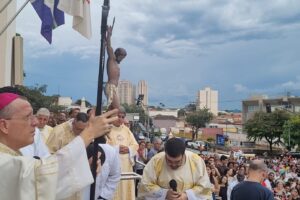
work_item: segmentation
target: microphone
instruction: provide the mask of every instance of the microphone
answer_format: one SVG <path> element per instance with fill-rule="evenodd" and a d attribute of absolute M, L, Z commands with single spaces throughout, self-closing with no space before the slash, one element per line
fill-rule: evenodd
<path fill-rule="evenodd" d="M 169 185 L 170 187 L 173 191 L 177 192 L 177 184 L 176 180 L 172 179 L 171 181 L 170 179 Z"/>

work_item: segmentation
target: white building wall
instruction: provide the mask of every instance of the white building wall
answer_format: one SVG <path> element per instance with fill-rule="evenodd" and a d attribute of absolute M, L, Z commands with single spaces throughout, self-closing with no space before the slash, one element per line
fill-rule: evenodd
<path fill-rule="evenodd" d="M 198 92 L 197 107 L 199 109 L 207 108 L 215 115 L 219 114 L 218 113 L 218 91 L 212 89 L 208 87 L 207 87 L 203 90 L 201 90 Z"/>
<path fill-rule="evenodd" d="M 72 102 L 72 98 L 70 97 L 59 97 L 58 100 L 58 105 L 63 106 L 67 106 L 65 107 L 71 106 Z"/>
<path fill-rule="evenodd" d="M 174 110 L 163 110 L 159 111 L 153 110 L 149 110 L 149 116 L 152 117 L 159 115 L 166 116 L 173 116 L 177 118 L 178 116 L 178 109 Z"/>
<path fill-rule="evenodd" d="M 8 28 L 0 37 L 0 87 L 7 86 L 11 85 L 11 76 L 12 56 L 12 40 L 15 35 L 16 31 L 16 25 L 15 20 Z M 4 27 L 13 15 L 15 14 L 16 10 L 16 5 L 17 1 L 16 0 L 12 0 L 12 1 L 4 11 L 0 13 L 0 31 Z M 1 8 L 6 4 L 7 0 L 0 0 L 0 8 Z"/>
<path fill-rule="evenodd" d="M 133 98 L 133 85 L 130 81 L 126 80 L 122 80 L 119 82 L 118 89 L 118 94 L 120 103 L 122 104 L 126 103 L 126 104 L 130 105 L 134 103 Z"/>
<path fill-rule="evenodd" d="M 147 84 L 145 80 L 142 80 L 138 82 L 138 95 L 142 94 L 144 95 L 143 104 L 143 105 L 147 106 L 148 104 L 148 88 Z"/>

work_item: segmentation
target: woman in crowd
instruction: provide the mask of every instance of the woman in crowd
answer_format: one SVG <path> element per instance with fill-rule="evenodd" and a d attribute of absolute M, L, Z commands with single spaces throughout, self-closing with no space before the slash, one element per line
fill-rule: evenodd
<path fill-rule="evenodd" d="M 228 182 L 228 184 L 232 182 L 234 179 L 235 173 L 233 169 L 229 169 L 226 171 L 226 175 Z"/>
<path fill-rule="evenodd" d="M 300 198 L 298 190 L 295 188 L 294 187 L 291 191 L 291 195 L 289 196 L 288 200 L 300 200 Z"/>
<path fill-rule="evenodd" d="M 212 168 L 209 166 L 206 167 L 207 171 L 211 184 L 212 192 L 212 196 L 213 200 L 217 199 L 216 198 L 216 195 L 214 195 L 219 193 L 218 189 L 219 187 L 219 186 L 217 177 L 213 176 L 212 172 Z"/>
<path fill-rule="evenodd" d="M 136 160 L 136 162 L 134 168 L 136 173 L 140 175 L 143 175 L 143 170 L 147 161 L 147 155 L 148 151 L 146 147 L 146 142 L 143 140 L 139 142 L 139 147 L 137 151 Z M 136 197 L 138 192 L 137 186 L 138 187 L 139 180 L 136 180 L 136 189 L 135 187 Z"/>
<path fill-rule="evenodd" d="M 228 180 L 227 176 L 223 176 L 220 178 L 219 185 L 219 195 L 222 199 L 223 200 L 227 200 L 227 194 L 228 184 Z"/>
<path fill-rule="evenodd" d="M 284 186 L 284 182 L 282 180 L 278 180 L 276 183 L 276 187 L 274 189 L 274 198 L 277 199 L 281 200 L 285 200 L 287 199 L 286 196 L 286 192 Z"/>

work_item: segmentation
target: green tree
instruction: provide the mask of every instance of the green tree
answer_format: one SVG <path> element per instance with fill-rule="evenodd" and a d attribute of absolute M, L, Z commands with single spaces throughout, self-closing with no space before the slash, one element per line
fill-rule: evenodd
<path fill-rule="evenodd" d="M 199 128 L 203 127 L 213 119 L 213 115 L 207 108 L 203 108 L 198 111 L 191 113 L 187 115 L 186 122 L 192 126 L 193 133 L 192 137 L 193 141 L 196 137 L 197 140 L 197 132 Z"/>
<path fill-rule="evenodd" d="M 256 141 L 259 140 L 266 139 L 266 140 L 269 144 L 270 152 L 272 153 L 273 148 L 272 148 L 274 144 L 278 144 L 282 143 L 281 136 L 282 138 L 284 122 L 285 123 L 289 118 L 289 114 L 285 111 L 281 110 L 277 110 L 271 113 L 259 112 L 258 112 L 254 114 L 253 118 L 249 119 L 245 124 L 245 131 L 246 129 L 248 135 L 248 139 Z"/>
<path fill-rule="evenodd" d="M 195 112 L 197 108 L 196 109 L 196 104 L 195 103 L 191 103 L 185 106 L 186 113 L 187 112 Z"/>
<path fill-rule="evenodd" d="M 284 125 L 283 130 L 284 128 L 283 135 L 284 141 L 287 147 L 288 146 L 290 148 L 296 147 L 295 146 L 300 144 L 300 114 L 296 114 L 298 115 L 293 115 Z"/>
<path fill-rule="evenodd" d="M 184 109 L 180 109 L 179 111 L 178 109 L 178 117 L 185 117 L 186 115 L 186 111 Z"/>
<path fill-rule="evenodd" d="M 56 102 L 58 101 L 58 95 L 49 96 L 45 95 L 45 94 L 47 90 L 47 85 L 40 85 L 36 84 L 36 85 L 30 87 L 22 86 L 16 86 L 23 94 L 28 100 L 31 103 L 34 113 L 40 108 L 44 107 L 49 109 L 50 111 L 55 112 L 59 111 L 64 109 L 65 108 L 61 106 L 57 106 Z"/>

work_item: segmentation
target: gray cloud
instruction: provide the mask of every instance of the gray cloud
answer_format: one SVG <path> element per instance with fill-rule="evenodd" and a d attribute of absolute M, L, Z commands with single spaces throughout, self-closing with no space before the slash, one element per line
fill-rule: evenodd
<path fill-rule="evenodd" d="M 288 90 L 299 90 L 299 80 L 297 76 L 300 72 L 299 50 L 300 46 L 299 36 L 300 32 L 300 0 L 226 0 L 222 1 L 214 0 L 142 0 L 120 0 L 111 2 L 109 21 L 115 16 L 116 20 L 112 39 L 113 47 L 122 46 L 128 51 L 128 56 L 121 65 L 121 79 L 130 80 L 134 83 L 142 79 L 148 81 L 150 103 L 162 102 L 169 106 L 183 105 L 195 100 L 197 91 L 206 86 L 219 90 L 221 108 L 240 108 L 239 101 L 254 93 L 266 93 L 270 95 L 279 95 Z M 87 98 L 96 100 L 94 92 L 97 82 L 96 78 L 99 56 L 99 33 L 101 17 L 101 2 L 92 1 L 92 13 L 93 37 L 90 41 L 82 37 L 71 28 L 71 18 L 67 16 L 65 25 L 54 30 L 53 45 L 48 45 L 40 34 L 40 21 L 30 4 L 17 20 L 17 30 L 24 36 L 26 72 L 28 73 L 27 84 L 41 83 L 51 76 L 51 81 L 47 82 L 51 87 L 51 91 L 56 91 L 57 84 L 61 85 L 61 90 L 67 95 L 82 97 L 78 91 L 84 91 Z M 74 74 L 68 78 L 68 83 L 80 82 L 75 90 L 64 82 L 63 74 Z M 29 75 L 36 73 L 44 78 Z M 48 60 L 59 60 L 59 62 L 52 62 Z M 50 70 L 48 74 L 42 73 Z"/>
<path fill-rule="evenodd" d="M 125 25 L 131 32 L 130 34 L 123 36 L 126 43 L 138 46 L 151 55 L 155 54 L 159 56 L 176 57 L 189 53 L 194 53 L 204 48 L 210 48 L 210 46 L 218 45 L 239 40 L 246 40 L 271 39 L 277 37 L 283 37 L 286 29 L 290 29 L 300 24 L 299 18 L 300 11 L 294 8 L 300 6 L 300 2 L 294 1 L 239 1 L 223 1 L 223 4 L 218 1 L 155 1 L 132 1 L 127 6 L 123 6 L 119 15 L 125 17 L 119 22 Z"/>

